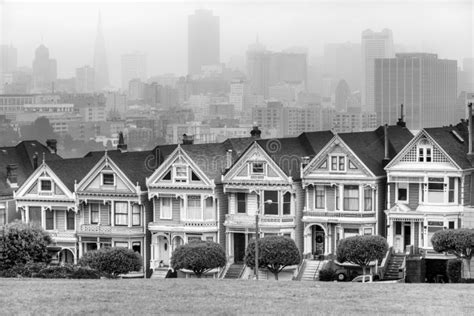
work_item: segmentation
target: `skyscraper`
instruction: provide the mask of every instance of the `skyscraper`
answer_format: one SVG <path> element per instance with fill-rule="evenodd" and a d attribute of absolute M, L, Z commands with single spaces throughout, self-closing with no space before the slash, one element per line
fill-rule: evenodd
<path fill-rule="evenodd" d="M 375 110 L 377 114 L 378 124 L 394 124 L 400 116 L 400 104 L 404 105 L 404 117 L 408 128 L 417 129 L 454 124 L 464 117 L 464 109 L 456 106 L 457 88 L 457 62 L 453 60 L 439 59 L 436 54 L 420 53 L 402 53 L 393 58 L 375 59 Z"/>
<path fill-rule="evenodd" d="M 133 79 L 140 79 L 141 81 L 145 81 L 147 77 L 146 68 L 146 55 L 142 53 L 138 52 L 132 52 L 134 53 L 126 54 L 122 55 L 121 59 L 122 77 L 122 90 L 129 90 L 129 82 Z"/>
<path fill-rule="evenodd" d="M 307 54 L 305 51 L 288 49 L 282 52 L 276 52 L 271 54 L 270 65 L 270 85 L 275 85 L 283 83 L 303 83 L 306 88 L 307 81 L 307 70 L 308 66 L 307 61 Z"/>
<path fill-rule="evenodd" d="M 324 52 L 322 68 L 322 73 L 328 75 L 336 81 L 344 79 L 352 90 L 353 91 L 360 90 L 361 86 L 361 78 L 362 74 L 361 63 L 361 45 L 358 43 L 352 43 L 349 42 L 345 43 L 334 43 L 326 44 L 324 48 Z"/>
<path fill-rule="evenodd" d="M 95 90 L 101 90 L 108 86 L 109 86 L 109 77 L 107 61 L 106 56 L 105 43 L 102 31 L 101 16 L 99 12 L 97 32 L 96 41 L 95 40 L 94 58 L 93 65 L 95 76 Z"/>
<path fill-rule="evenodd" d="M 220 63 L 220 32 L 219 17 L 212 14 L 212 11 L 208 10 L 196 10 L 194 14 L 188 17 L 188 74 L 200 74 L 202 65 L 214 65 Z"/>
<path fill-rule="evenodd" d="M 379 58 L 391 58 L 394 56 L 393 39 L 392 31 L 388 29 L 384 29 L 380 32 L 375 32 L 369 29 L 362 32 L 362 40 L 361 44 L 362 48 L 362 72 L 361 103 L 364 110 L 370 111 L 374 111 L 374 59 Z"/>
<path fill-rule="evenodd" d="M 10 46 L 6 45 L 0 45 L 0 74 L 5 73 L 11 73 L 17 70 L 17 49 L 11 45 Z"/>
<path fill-rule="evenodd" d="M 95 87 L 95 77 L 94 70 L 92 67 L 88 66 L 82 66 L 84 67 L 77 68 L 76 71 L 76 92 L 81 93 L 90 93 L 94 91 Z"/>
<path fill-rule="evenodd" d="M 271 53 L 265 49 L 265 47 L 257 41 L 256 43 L 249 46 L 247 53 L 247 73 L 250 83 L 250 90 L 251 94 L 257 95 L 261 95 L 265 98 L 268 98 L 269 93 L 270 77 L 270 59 Z"/>
<path fill-rule="evenodd" d="M 35 92 L 51 92 L 54 88 L 54 83 L 57 78 L 57 64 L 55 59 L 50 59 L 49 54 L 49 49 L 42 44 L 35 50 L 35 58 L 33 61 L 33 86 Z"/>
<path fill-rule="evenodd" d="M 338 82 L 338 83 L 335 90 L 335 106 L 336 110 L 341 111 L 347 111 L 348 105 L 348 100 L 351 95 L 351 91 L 347 82 L 343 79 Z"/>

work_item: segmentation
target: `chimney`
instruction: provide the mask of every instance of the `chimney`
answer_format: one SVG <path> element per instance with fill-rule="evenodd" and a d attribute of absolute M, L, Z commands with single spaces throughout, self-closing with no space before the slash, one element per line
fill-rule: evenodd
<path fill-rule="evenodd" d="M 384 127 L 384 157 L 382 163 L 383 167 L 384 167 L 388 164 L 390 160 L 389 154 L 389 150 L 388 131 L 388 124 L 385 124 Z M 399 122 L 400 124 L 400 119 Z"/>
<path fill-rule="evenodd" d="M 117 149 L 119 149 L 122 153 L 127 152 L 127 144 L 125 144 L 124 139 L 123 132 L 119 132 L 119 138 L 118 142 Z"/>
<path fill-rule="evenodd" d="M 404 127 L 406 127 L 406 124 L 404 120 L 404 106 L 402 103 L 400 107 L 401 115 L 400 113 L 400 118 L 398 119 L 397 126 Z"/>
<path fill-rule="evenodd" d="M 253 138 L 258 138 L 258 140 L 261 136 L 261 132 L 256 124 L 255 126 L 254 124 L 253 128 L 250 133 Z"/>
<path fill-rule="evenodd" d="M 233 163 L 232 154 L 233 152 L 230 148 L 228 151 L 227 149 L 226 156 L 226 169 L 232 168 L 231 167 Z"/>
<path fill-rule="evenodd" d="M 7 170 L 7 182 L 10 186 L 12 188 L 17 188 L 18 186 L 17 175 L 16 171 L 18 167 L 17 164 L 8 164 L 6 168 Z"/>
<path fill-rule="evenodd" d="M 470 103 L 468 103 L 468 132 L 469 136 L 468 147 L 468 155 L 471 156 L 473 155 L 472 149 L 473 135 L 473 129 L 472 114 L 473 116 L 472 107 L 472 102 Z"/>
<path fill-rule="evenodd" d="M 35 171 L 38 167 L 38 154 L 36 151 L 35 153 L 32 158 L 33 158 L 33 168 Z"/>
<path fill-rule="evenodd" d="M 57 140 L 55 139 L 48 139 L 46 142 L 48 148 L 52 154 L 56 154 L 57 152 Z"/>
<path fill-rule="evenodd" d="M 183 134 L 182 144 L 185 145 L 192 145 L 194 141 L 193 135 L 191 135 Z"/>

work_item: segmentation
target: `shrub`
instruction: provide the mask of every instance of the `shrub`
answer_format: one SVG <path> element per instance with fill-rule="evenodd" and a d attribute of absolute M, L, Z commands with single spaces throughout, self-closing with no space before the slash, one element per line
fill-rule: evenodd
<path fill-rule="evenodd" d="M 75 266 L 73 272 L 68 276 L 72 279 L 99 279 L 100 277 L 100 273 L 96 270 L 87 267 Z"/>
<path fill-rule="evenodd" d="M 388 245 L 384 237 L 372 235 L 364 235 L 362 236 L 355 236 L 343 239 L 339 243 L 337 249 L 337 260 L 342 263 L 347 261 L 361 266 L 363 270 L 363 275 L 366 275 L 366 269 L 372 261 L 376 260 L 381 261 L 385 255 L 388 249 Z"/>
<path fill-rule="evenodd" d="M 51 242 L 51 237 L 41 228 L 35 225 L 27 224 L 19 221 L 15 221 L 4 226 L 3 229 L 2 234 L 0 234 L 0 270 L 4 270 L 12 268 L 18 265 L 24 265 L 30 262 L 39 262 L 48 263 L 52 260 L 49 254 L 48 255 L 47 247 Z"/>
<path fill-rule="evenodd" d="M 275 279 L 278 280 L 278 274 L 286 267 L 292 265 L 298 265 L 301 261 L 301 255 L 293 239 L 281 236 L 269 236 L 258 240 L 258 267 L 265 267 L 275 275 Z M 255 267 L 255 240 L 247 246 L 245 258 L 245 264 L 250 267 Z"/>
<path fill-rule="evenodd" d="M 335 272 L 333 269 L 329 268 L 326 268 L 319 271 L 319 280 L 322 281 L 333 281 L 334 279 Z"/>
<path fill-rule="evenodd" d="M 45 268 L 38 272 L 37 277 L 41 278 L 54 279 L 61 278 L 61 279 L 65 278 L 69 278 L 69 277 L 73 272 L 74 268 L 72 266 L 68 265 L 63 265 L 65 266 L 52 266 Z"/>
<path fill-rule="evenodd" d="M 446 272 L 450 283 L 459 283 L 461 280 L 462 265 L 462 261 L 459 259 L 451 259 L 453 260 L 448 260 L 447 265 L 447 270 Z"/>
<path fill-rule="evenodd" d="M 79 261 L 79 265 L 97 270 L 101 275 L 114 278 L 119 276 L 121 274 L 125 274 L 134 271 L 139 271 L 142 266 L 142 258 L 138 253 L 126 248 L 101 248 L 100 250 L 87 252 Z"/>
<path fill-rule="evenodd" d="M 200 278 L 202 274 L 212 269 L 225 266 L 226 262 L 226 257 L 224 249 L 220 244 L 213 242 L 200 242 L 198 241 L 179 246 L 173 253 L 171 260 L 171 265 L 175 270 L 184 269 L 188 269 L 193 271 L 196 277 Z"/>

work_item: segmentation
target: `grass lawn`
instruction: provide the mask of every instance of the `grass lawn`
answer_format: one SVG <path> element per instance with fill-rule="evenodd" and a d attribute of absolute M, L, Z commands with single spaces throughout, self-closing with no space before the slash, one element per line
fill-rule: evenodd
<path fill-rule="evenodd" d="M 48 314 L 109 314 L 132 315 L 155 314 L 210 314 L 229 315 L 252 314 L 289 314 L 293 315 L 312 314 L 352 315 L 357 314 L 393 314 L 472 315 L 474 310 L 474 284 L 387 284 L 275 281 L 188 279 L 145 280 L 141 279 L 127 280 L 54 280 L 32 279 L 0 279 L 0 315 L 25 314 L 43 315 Z"/>

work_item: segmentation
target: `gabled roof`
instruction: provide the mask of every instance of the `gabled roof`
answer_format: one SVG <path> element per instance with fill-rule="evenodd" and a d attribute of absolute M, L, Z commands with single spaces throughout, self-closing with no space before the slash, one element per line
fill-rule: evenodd
<path fill-rule="evenodd" d="M 374 131 L 345 133 L 339 133 L 338 135 L 344 142 L 361 161 L 368 168 L 377 176 L 381 176 L 385 175 L 383 160 L 385 155 L 384 132 L 384 127 L 382 125 Z M 394 158 L 409 142 L 413 137 L 410 131 L 406 128 L 398 126 L 388 126 L 388 133 L 389 155 L 390 159 Z"/>
<path fill-rule="evenodd" d="M 425 128 L 424 130 L 454 161 L 460 168 L 464 169 L 468 169 L 473 167 L 473 166 L 467 154 L 468 150 L 469 136 L 467 124 L 463 121 L 455 126 L 451 126 L 434 128 Z M 455 132 L 462 138 L 463 142 L 455 136 Z"/>
<path fill-rule="evenodd" d="M 72 193 L 75 190 L 74 185 L 76 181 L 78 183 L 82 180 L 98 161 L 101 158 L 97 155 L 98 156 L 92 156 L 81 158 L 77 158 L 65 159 L 56 161 L 48 162 L 47 164 L 51 169 L 61 180 L 67 187 Z"/>
<path fill-rule="evenodd" d="M 197 165 L 206 175 L 210 180 L 218 180 L 225 169 L 226 165 L 226 150 L 222 143 L 209 143 L 206 144 L 181 145 L 181 147 Z"/>
<path fill-rule="evenodd" d="M 16 164 L 18 167 L 16 171 L 17 176 L 18 186 L 21 186 L 33 172 L 33 156 L 37 153 L 39 166 L 42 162 L 44 153 L 45 162 L 54 161 L 63 159 L 59 155 L 51 153 L 49 149 L 44 145 L 37 141 L 22 141 L 15 146 L 7 147 L 0 147 L 0 196 L 12 196 L 14 189 L 10 188 L 6 181 L 7 177 L 7 171 L 6 169 L 9 164 Z"/>

